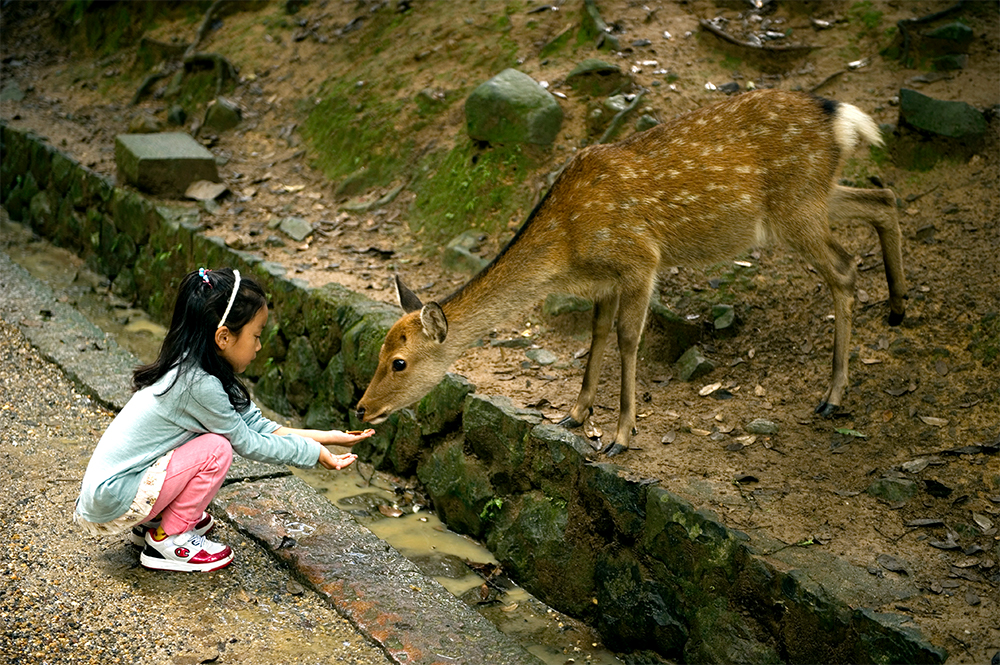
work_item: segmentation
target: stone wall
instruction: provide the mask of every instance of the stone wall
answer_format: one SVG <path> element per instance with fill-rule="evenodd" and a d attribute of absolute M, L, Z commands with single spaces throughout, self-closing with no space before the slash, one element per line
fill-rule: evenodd
<path fill-rule="evenodd" d="M 462 376 L 450 375 L 413 409 L 396 414 L 355 451 L 378 468 L 402 475 L 416 475 L 427 489 L 442 519 L 453 529 L 483 539 L 518 583 L 549 604 L 595 625 L 610 648 L 628 652 L 651 652 L 641 661 L 655 662 L 652 653 L 689 662 L 940 663 L 948 654 L 902 623 L 907 617 L 866 610 L 899 601 L 916 592 L 910 584 L 874 579 L 866 572 L 820 551 L 782 547 L 765 536 L 749 536 L 725 527 L 715 515 L 613 464 L 588 462 L 589 443 L 570 432 L 543 422 L 539 413 L 515 408 L 506 398 L 479 396 Z M 107 275 L 115 291 L 138 302 L 160 320 L 167 319 L 178 279 L 197 266 L 234 266 L 262 281 L 276 310 L 259 361 L 248 370 L 259 398 L 277 411 L 302 417 L 309 427 L 358 426 L 350 411 L 373 372 L 382 339 L 399 312 L 334 284 L 315 290 L 285 276 L 285 269 L 200 234 L 197 219 L 162 208 L 88 170 L 36 137 L 0 124 L 0 199 L 12 218 L 28 224 L 41 235 L 85 258 L 88 265 Z"/>

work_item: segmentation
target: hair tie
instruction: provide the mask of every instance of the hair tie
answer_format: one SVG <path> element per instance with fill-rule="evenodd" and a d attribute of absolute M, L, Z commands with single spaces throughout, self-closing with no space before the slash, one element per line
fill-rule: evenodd
<path fill-rule="evenodd" d="M 207 275 L 210 269 L 203 268 L 199 268 L 198 272 L 203 281 L 207 284 L 212 288 L 212 285 Z"/>
<path fill-rule="evenodd" d="M 239 289 L 241 278 L 239 270 L 235 269 L 233 271 L 235 279 L 234 286 L 226 308 L 217 327 L 218 330 L 224 325 L 227 318 L 235 301 L 237 293 Z"/>

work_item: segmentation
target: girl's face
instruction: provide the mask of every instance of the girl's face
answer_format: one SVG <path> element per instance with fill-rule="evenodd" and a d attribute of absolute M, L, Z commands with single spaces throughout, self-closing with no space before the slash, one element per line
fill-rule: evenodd
<path fill-rule="evenodd" d="M 260 338 L 268 319 L 268 307 L 262 307 L 252 319 L 244 326 L 239 335 L 235 335 L 224 326 L 216 332 L 216 341 L 220 354 L 230 365 L 236 374 L 241 374 L 254 359 L 261 346 Z"/>

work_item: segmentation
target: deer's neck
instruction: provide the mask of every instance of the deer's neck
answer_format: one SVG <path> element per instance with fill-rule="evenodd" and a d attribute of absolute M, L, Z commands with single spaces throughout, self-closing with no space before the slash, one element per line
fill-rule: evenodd
<path fill-rule="evenodd" d="M 515 241 L 492 263 L 441 304 L 448 322 L 448 335 L 458 347 L 462 351 L 495 327 L 522 313 L 545 295 L 552 280 L 558 269 L 541 243 L 533 242 L 530 232 Z"/>

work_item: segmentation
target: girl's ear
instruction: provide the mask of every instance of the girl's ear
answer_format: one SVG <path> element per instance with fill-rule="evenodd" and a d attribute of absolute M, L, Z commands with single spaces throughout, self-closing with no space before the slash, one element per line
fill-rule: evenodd
<path fill-rule="evenodd" d="M 223 326 L 216 330 L 214 337 L 215 342 L 217 347 L 220 351 L 224 351 L 227 347 L 232 339 L 232 335 L 227 326 Z"/>

